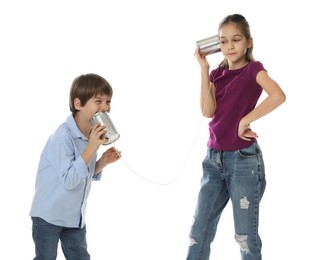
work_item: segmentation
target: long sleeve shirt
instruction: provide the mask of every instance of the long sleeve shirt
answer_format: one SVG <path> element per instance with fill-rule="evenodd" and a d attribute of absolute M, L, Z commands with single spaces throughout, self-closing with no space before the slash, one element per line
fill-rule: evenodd
<path fill-rule="evenodd" d="M 87 201 L 92 182 L 92 180 L 100 180 L 102 174 L 94 175 L 97 154 L 95 154 L 89 165 L 86 165 L 81 155 L 89 140 L 80 131 L 72 115 L 70 115 L 65 122 L 61 124 L 53 134 L 49 138 L 42 152 L 36 177 L 35 192 L 30 212 L 30 216 L 35 217 L 39 217 L 52 224 L 65 227 L 84 227 L 85 223 L 85 213 Z"/>

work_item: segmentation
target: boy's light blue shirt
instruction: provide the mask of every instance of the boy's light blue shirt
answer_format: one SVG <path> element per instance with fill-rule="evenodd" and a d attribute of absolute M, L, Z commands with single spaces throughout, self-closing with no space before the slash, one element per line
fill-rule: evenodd
<path fill-rule="evenodd" d="M 70 115 L 64 123 L 60 125 L 54 133 L 49 138 L 43 150 L 41 155 L 36 178 L 35 191 L 30 213 L 31 217 L 39 217 L 52 224 L 65 227 L 83 227 L 85 224 L 85 214 L 87 199 L 91 186 L 92 180 L 100 180 L 101 174 L 94 176 L 94 172 L 97 155 L 96 153 L 87 167 L 81 155 L 89 140 L 80 131 L 72 115 Z"/>

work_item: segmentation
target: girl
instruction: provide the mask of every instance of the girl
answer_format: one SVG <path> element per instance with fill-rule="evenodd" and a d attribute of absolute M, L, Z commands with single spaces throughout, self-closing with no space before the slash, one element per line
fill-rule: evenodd
<path fill-rule="evenodd" d="M 195 212 L 193 224 L 190 231 L 190 242 L 188 251 L 187 260 L 209 260 L 210 246 L 214 239 L 221 214 L 230 198 L 232 203 L 235 231 L 235 239 L 240 247 L 242 260 L 262 260 L 261 250 L 262 244 L 258 233 L 259 215 L 259 206 L 266 184 L 264 166 L 261 150 L 256 140 L 257 135 L 250 127 L 251 123 L 271 112 L 283 103 L 286 98 L 284 93 L 276 82 L 272 79 L 259 61 L 255 61 L 252 54 L 253 46 L 253 40 L 251 36 L 249 25 L 244 16 L 237 14 L 226 16 L 221 22 L 218 29 L 218 34 L 220 41 L 220 46 L 224 59 L 217 68 L 209 73 L 210 66 L 205 57 L 197 47 L 195 56 L 199 63 L 201 70 L 201 90 L 200 103 L 203 116 L 212 119 L 209 123 L 209 135 L 207 155 L 202 164 L 203 174 Z M 263 90 L 269 95 L 260 104 L 256 105 Z"/>

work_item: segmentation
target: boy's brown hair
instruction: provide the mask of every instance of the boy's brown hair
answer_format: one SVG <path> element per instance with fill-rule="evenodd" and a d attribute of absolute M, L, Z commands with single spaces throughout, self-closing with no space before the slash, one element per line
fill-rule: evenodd
<path fill-rule="evenodd" d="M 81 75 L 74 79 L 70 90 L 69 101 L 70 111 L 74 113 L 74 114 L 78 111 L 75 107 L 74 102 L 75 98 L 79 99 L 81 103 L 81 106 L 84 106 L 89 99 L 99 94 L 104 94 L 110 97 L 112 97 L 113 93 L 112 87 L 111 86 L 106 79 L 96 74 L 91 73 L 89 74 Z"/>

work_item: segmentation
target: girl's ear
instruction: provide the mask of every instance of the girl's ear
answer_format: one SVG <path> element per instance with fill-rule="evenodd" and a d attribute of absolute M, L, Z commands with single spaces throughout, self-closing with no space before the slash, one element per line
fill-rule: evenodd
<path fill-rule="evenodd" d="M 80 102 L 79 98 L 75 98 L 74 101 L 74 106 L 76 110 L 80 110 L 81 106 L 81 102 Z"/>
<path fill-rule="evenodd" d="M 247 48 L 251 48 L 253 45 L 253 39 L 251 36 L 248 40 L 248 44 Z"/>

